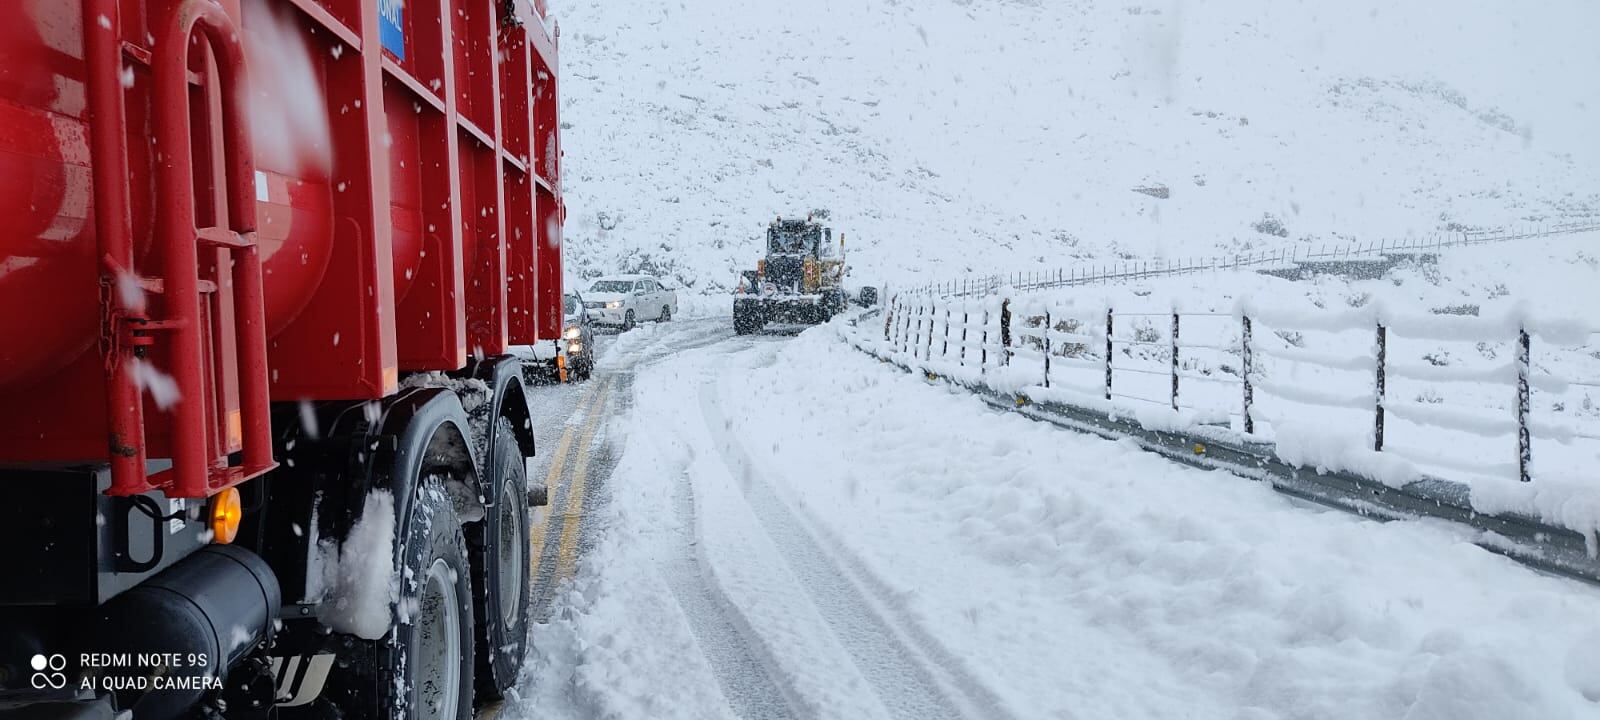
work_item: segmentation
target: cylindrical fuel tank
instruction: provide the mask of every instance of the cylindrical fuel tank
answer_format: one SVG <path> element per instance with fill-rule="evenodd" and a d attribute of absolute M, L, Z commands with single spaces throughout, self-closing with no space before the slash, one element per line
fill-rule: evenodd
<path fill-rule="evenodd" d="M 76 15 L 76 3 L 52 3 L 39 0 L 21 0 L 0 5 L 0 217 L 6 218 L 0 226 L 0 387 L 39 379 L 63 360 L 86 350 L 96 338 L 94 257 L 88 146 L 81 118 L 86 100 L 82 88 L 82 41 L 75 16 L 67 23 L 61 14 Z M 148 206 L 134 210 L 148 216 Z M 66 14 L 54 6 L 74 8 Z"/>
<path fill-rule="evenodd" d="M 258 170 L 256 174 L 258 241 L 264 259 L 263 270 L 266 300 L 266 327 L 268 338 L 276 335 L 304 311 L 324 278 L 332 252 L 332 200 L 327 180 L 319 178 L 301 178 L 269 170 Z"/>
<path fill-rule="evenodd" d="M 0 390 L 41 382 L 96 346 L 100 333 L 99 264 L 85 95 L 81 3 L 58 0 L 10 0 L 0 3 L 0 219 L 0 339 Z M 246 43 L 261 47 L 271 59 L 265 73 L 252 73 L 252 108 L 286 109 L 288 121 L 274 122 L 270 112 L 258 113 L 256 190 L 260 247 L 262 251 L 268 337 L 276 335 L 303 313 L 323 281 L 333 252 L 333 193 L 340 191 L 328 178 L 327 144 L 326 129 L 319 138 L 314 128 L 327 123 L 321 93 L 305 93 L 305 83 L 253 82 L 257 77 L 283 77 L 299 62 L 306 82 L 317 83 L 316 64 L 293 25 L 273 24 L 269 15 L 251 16 L 247 9 Z M 160 201 L 161 189 L 152 187 L 148 95 L 151 85 L 149 67 L 134 58 L 121 82 L 126 89 L 129 183 L 136 270 L 150 276 L 160 267 L 152 236 L 152 205 Z M 414 221 L 396 244 L 397 285 L 421 254 L 421 236 Z M 299 60 L 284 60 L 298 51 Z"/>

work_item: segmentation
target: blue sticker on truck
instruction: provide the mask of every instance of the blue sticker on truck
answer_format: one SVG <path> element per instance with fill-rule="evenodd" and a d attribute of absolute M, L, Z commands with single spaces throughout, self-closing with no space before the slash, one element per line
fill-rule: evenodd
<path fill-rule="evenodd" d="M 401 60 L 405 59 L 404 0 L 376 0 L 379 14 L 380 38 L 382 47 L 388 50 L 397 58 Z"/>

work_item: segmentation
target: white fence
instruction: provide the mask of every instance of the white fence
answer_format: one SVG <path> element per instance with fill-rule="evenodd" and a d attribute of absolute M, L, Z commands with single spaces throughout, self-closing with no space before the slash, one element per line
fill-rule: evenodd
<path fill-rule="evenodd" d="M 1298 314 L 1242 303 L 1234 313 L 1117 310 L 1022 296 L 942 297 L 905 293 L 889 301 L 880 325 L 862 326 L 857 342 L 866 350 L 915 369 L 998 392 L 1016 394 L 1021 402 L 1057 402 L 1110 415 L 1135 418 L 1148 429 L 1202 430 L 1248 443 L 1268 443 L 1283 461 L 1354 472 L 1396 486 L 1425 475 L 1465 479 L 1470 486 L 1491 480 L 1585 482 L 1600 453 L 1600 401 L 1600 349 L 1590 346 L 1591 331 L 1576 323 L 1507 316 L 1404 315 L 1371 308 Z"/>

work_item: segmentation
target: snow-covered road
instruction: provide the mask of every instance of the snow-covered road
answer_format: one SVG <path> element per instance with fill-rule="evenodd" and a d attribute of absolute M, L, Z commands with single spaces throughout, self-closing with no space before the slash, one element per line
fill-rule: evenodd
<path fill-rule="evenodd" d="M 1542 575 L 1477 548 L 1448 526 L 1417 522 L 1382 524 L 1304 505 L 1234 476 L 1179 467 L 1120 443 L 1086 437 L 988 409 L 977 399 L 926 383 L 850 350 L 826 327 L 791 336 L 736 337 L 721 318 L 642 327 L 611 342 L 592 382 L 564 389 L 572 440 L 540 443 L 559 450 L 539 468 L 554 479 L 543 544 L 565 546 L 573 576 L 540 574 L 553 593 L 533 636 L 534 656 L 502 718 L 648 718 L 1576 718 L 1600 715 L 1600 590 Z"/>

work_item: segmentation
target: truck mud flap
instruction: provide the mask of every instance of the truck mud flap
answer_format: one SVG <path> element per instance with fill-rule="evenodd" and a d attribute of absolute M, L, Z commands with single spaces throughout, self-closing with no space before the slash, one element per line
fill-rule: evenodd
<path fill-rule="evenodd" d="M 270 665 L 276 691 L 277 706 L 281 708 L 301 707 L 310 703 L 320 695 L 336 658 L 333 652 L 304 655 L 273 656 Z"/>

